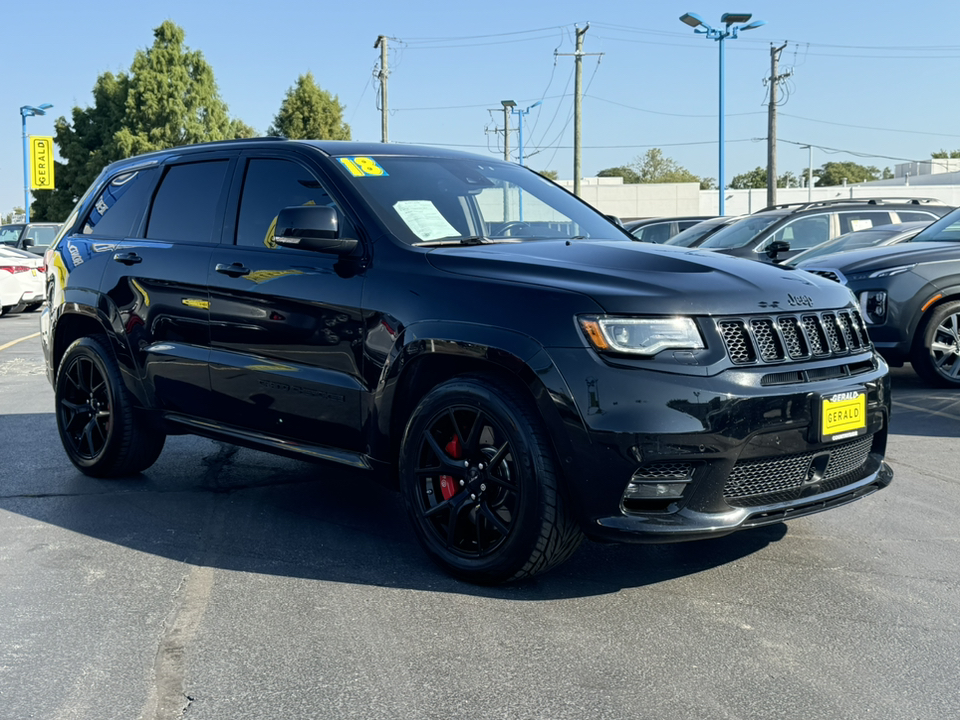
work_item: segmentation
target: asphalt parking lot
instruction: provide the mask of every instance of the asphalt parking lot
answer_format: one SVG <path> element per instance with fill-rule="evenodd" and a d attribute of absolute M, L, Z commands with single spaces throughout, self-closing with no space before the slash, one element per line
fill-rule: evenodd
<path fill-rule="evenodd" d="M 897 473 L 891 488 L 852 505 L 792 522 L 705 542 L 666 546 L 608 546 L 586 543 L 569 563 L 534 581 L 493 589 L 460 584 L 439 572 L 419 549 L 396 496 L 351 471 L 310 465 L 193 437 L 171 437 L 157 464 L 141 476 L 121 481 L 98 481 L 75 472 L 60 446 L 33 313 L 0 318 L 0 719 L 309 718 L 687 719 L 856 718 L 960 718 L 960 478 L 960 394 L 923 387 L 909 368 L 894 369 L 894 414 L 888 458 Z"/>

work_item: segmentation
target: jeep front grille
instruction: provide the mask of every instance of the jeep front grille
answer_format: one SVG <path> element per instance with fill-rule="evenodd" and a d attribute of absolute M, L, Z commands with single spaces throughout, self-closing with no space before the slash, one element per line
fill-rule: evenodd
<path fill-rule="evenodd" d="M 859 311 L 852 309 L 836 311 L 744 318 L 722 318 L 716 323 L 728 355 L 735 365 L 762 364 L 809 359 L 821 359 L 861 352 L 872 347 Z"/>

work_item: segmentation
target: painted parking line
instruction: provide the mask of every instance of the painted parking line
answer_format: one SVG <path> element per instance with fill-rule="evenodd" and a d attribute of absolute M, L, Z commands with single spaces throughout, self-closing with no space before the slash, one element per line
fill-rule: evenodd
<path fill-rule="evenodd" d="M 956 421 L 960 421 L 960 415 L 955 414 L 931 409 L 924 407 L 909 404 L 894 400 L 892 403 L 893 406 L 930 415 L 934 415 L 950 419 Z"/>
<path fill-rule="evenodd" d="M 0 352 L 19 343 L 27 340 L 35 338 L 40 336 L 40 332 L 36 332 L 36 333 L 11 341 L 3 345 L 0 345 Z"/>

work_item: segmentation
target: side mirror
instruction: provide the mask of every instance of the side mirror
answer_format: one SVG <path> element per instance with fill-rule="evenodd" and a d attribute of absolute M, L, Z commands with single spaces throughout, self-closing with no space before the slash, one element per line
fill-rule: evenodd
<path fill-rule="evenodd" d="M 790 245 L 787 241 L 777 240 L 769 244 L 766 249 L 766 254 L 772 261 L 777 262 L 777 257 L 780 252 L 786 252 L 790 250 Z"/>
<path fill-rule="evenodd" d="M 610 214 L 604 216 L 611 222 L 621 228 L 624 228 L 624 225 L 622 221 L 619 216 L 617 216 Z"/>
<path fill-rule="evenodd" d="M 283 208 L 277 218 L 274 240 L 281 246 L 341 255 L 351 254 L 358 244 L 358 239 L 340 237 L 340 215 L 337 208 L 328 206 L 306 205 Z"/>

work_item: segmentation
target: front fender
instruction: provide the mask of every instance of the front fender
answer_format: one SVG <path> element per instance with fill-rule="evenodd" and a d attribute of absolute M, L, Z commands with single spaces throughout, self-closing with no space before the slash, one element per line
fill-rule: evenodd
<path fill-rule="evenodd" d="M 587 434 L 570 390 L 548 351 L 530 336 L 507 329 L 476 324 L 444 321 L 424 321 L 407 326 L 399 336 L 383 368 L 378 386 L 373 394 L 371 453 L 374 457 L 391 462 L 395 459 L 406 420 L 421 398 L 435 386 L 458 375 L 475 372 L 489 372 L 504 376 L 506 382 L 515 379 L 528 391 L 546 426 L 562 467 L 568 466 L 574 460 L 562 451 L 573 442 L 587 442 Z"/>

